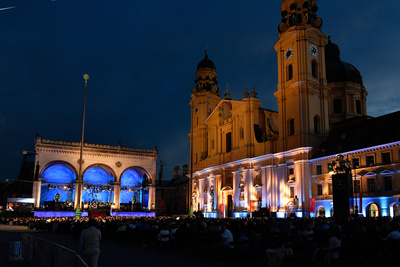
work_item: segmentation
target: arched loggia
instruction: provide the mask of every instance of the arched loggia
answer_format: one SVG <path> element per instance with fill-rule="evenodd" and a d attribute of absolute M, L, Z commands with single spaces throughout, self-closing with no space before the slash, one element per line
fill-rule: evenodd
<path fill-rule="evenodd" d="M 57 202 L 73 202 L 74 196 L 74 182 L 76 178 L 76 172 L 74 168 L 65 162 L 52 162 L 46 166 L 42 172 L 41 176 L 42 180 L 41 186 L 40 201 L 40 207 L 46 208 L 45 202 L 51 202 L 55 201 L 57 195 Z M 53 207 L 46 207 L 49 208 L 55 208 Z"/>
<path fill-rule="evenodd" d="M 107 166 L 99 165 L 95 165 L 97 166 L 92 166 L 86 169 L 83 175 L 82 201 L 82 202 L 87 203 L 113 203 L 113 188 L 114 176 L 111 170 Z"/>
<path fill-rule="evenodd" d="M 141 168 L 136 167 L 132 167 L 125 170 L 121 176 L 121 183 L 120 204 L 122 209 L 127 209 L 136 210 L 144 208 L 149 206 L 149 187 L 150 183 L 147 172 Z"/>

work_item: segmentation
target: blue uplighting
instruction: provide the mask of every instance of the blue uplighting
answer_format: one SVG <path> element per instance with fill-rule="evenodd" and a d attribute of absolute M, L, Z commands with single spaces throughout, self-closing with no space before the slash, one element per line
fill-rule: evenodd
<path fill-rule="evenodd" d="M 143 177 L 140 177 L 140 176 L 136 170 L 132 169 L 129 169 L 125 171 L 121 177 L 121 188 L 124 187 L 142 187 Z"/>
<path fill-rule="evenodd" d="M 60 202 L 73 201 L 73 192 L 72 188 L 76 175 L 72 172 L 70 168 L 60 163 L 56 163 L 46 168 L 42 174 L 42 180 L 41 191 L 40 204 L 42 207 L 45 201 L 53 201 L 57 192 L 60 194 Z M 66 190 L 62 189 L 62 185 L 69 185 L 71 186 L 70 190 Z"/>
<path fill-rule="evenodd" d="M 76 216 L 75 211 L 35 211 L 34 213 L 34 217 L 70 217 L 74 217 Z M 88 216 L 88 212 L 84 211 L 82 211 L 80 216 L 82 217 L 86 217 Z"/>
<path fill-rule="evenodd" d="M 110 214 L 111 216 L 128 217 L 132 216 L 135 217 L 155 217 L 155 212 L 117 212 L 111 211 Z"/>
<path fill-rule="evenodd" d="M 66 166 L 62 164 L 58 163 L 57 163 L 53 165 L 52 165 L 45 169 L 45 170 L 42 174 L 42 181 L 43 183 L 64 184 L 72 184 L 74 181 L 76 177 L 74 173 Z"/>
<path fill-rule="evenodd" d="M 111 183 L 109 182 L 114 180 L 114 178 L 111 174 L 109 174 L 106 170 L 99 166 L 94 166 L 85 171 L 83 178 L 84 183 L 98 185 L 105 185 Z"/>
<path fill-rule="evenodd" d="M 138 203 L 139 202 L 140 202 L 139 198 L 140 197 L 136 196 L 137 194 L 138 193 L 134 194 L 136 193 L 132 191 L 131 192 L 127 191 L 121 191 L 120 194 L 120 203 L 130 203 L 128 202 L 132 201 L 133 196 L 135 195 Z"/>
<path fill-rule="evenodd" d="M 73 201 L 73 194 L 72 190 L 54 189 L 49 189 L 48 185 L 46 184 L 42 184 L 41 189 L 41 194 L 40 203 L 41 207 L 43 205 L 45 201 L 51 201 L 55 200 L 55 196 L 58 192 L 60 195 L 60 202 L 71 201 Z"/>
<path fill-rule="evenodd" d="M 112 192 L 108 191 L 101 191 L 97 192 L 91 189 L 87 189 L 89 190 L 82 190 L 82 201 L 85 202 L 94 202 L 98 203 L 103 202 L 113 202 L 112 199 Z"/>
<path fill-rule="evenodd" d="M 233 217 L 236 218 L 246 218 L 247 216 L 247 212 L 233 212 Z"/>
<path fill-rule="evenodd" d="M 114 178 L 111 174 L 111 172 L 104 168 L 100 166 L 94 166 L 85 171 L 83 178 L 84 183 L 88 188 L 82 190 L 82 202 L 94 202 L 98 203 L 105 202 L 113 202 L 112 196 L 113 196 L 112 192 L 108 190 L 104 190 L 101 186 L 109 186 L 112 181 L 113 183 Z"/>

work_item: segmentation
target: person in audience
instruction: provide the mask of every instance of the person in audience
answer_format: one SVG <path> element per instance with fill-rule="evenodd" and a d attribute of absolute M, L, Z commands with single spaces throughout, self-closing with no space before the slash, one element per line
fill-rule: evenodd
<path fill-rule="evenodd" d="M 96 220 L 91 218 L 89 221 L 89 227 L 81 232 L 79 240 L 79 246 L 78 251 L 84 260 L 88 265 L 93 267 L 97 267 L 98 260 L 100 255 L 100 248 L 101 234 L 100 230 L 95 227 L 96 223 Z"/>

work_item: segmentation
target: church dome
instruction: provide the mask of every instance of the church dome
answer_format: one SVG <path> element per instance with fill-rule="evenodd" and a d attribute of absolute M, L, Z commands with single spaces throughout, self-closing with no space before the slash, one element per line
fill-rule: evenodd
<path fill-rule="evenodd" d="M 213 62 L 213 61 L 210 60 L 207 55 L 207 51 L 206 51 L 204 59 L 198 63 L 197 68 L 197 70 L 202 69 L 209 69 L 216 70 L 215 65 Z"/>
<path fill-rule="evenodd" d="M 340 49 L 336 44 L 332 43 L 329 36 L 328 42 L 325 47 L 326 72 L 327 81 L 328 83 L 337 82 L 344 82 L 348 81 L 360 84 L 362 85 L 362 78 L 360 73 L 358 69 L 351 64 L 340 60 Z"/>

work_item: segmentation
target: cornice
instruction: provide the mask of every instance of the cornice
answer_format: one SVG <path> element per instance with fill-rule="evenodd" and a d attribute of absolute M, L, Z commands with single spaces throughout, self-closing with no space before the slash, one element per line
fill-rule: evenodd
<path fill-rule="evenodd" d="M 314 159 L 310 159 L 311 164 L 312 163 L 319 162 L 323 162 L 323 161 L 336 159 L 336 155 L 338 155 L 339 154 L 345 156 L 343 157 L 350 156 L 354 157 L 357 156 L 357 155 L 377 151 L 400 146 L 400 141 L 396 141 L 398 142 L 394 142 L 365 148 L 351 151 L 334 154 L 335 155 L 330 155 Z"/>
<path fill-rule="evenodd" d="M 107 150 L 99 151 L 98 149 L 94 149 L 88 150 L 85 146 L 83 149 L 83 155 L 87 157 L 108 158 L 130 159 L 141 160 L 152 160 L 157 159 L 157 153 L 149 153 L 147 154 L 135 152 L 119 151 L 112 151 L 114 150 L 108 151 Z M 64 147 L 44 146 L 45 147 L 38 145 L 35 149 L 37 153 L 47 153 L 67 155 L 74 155 L 79 156 L 80 152 L 79 148 Z"/>
<path fill-rule="evenodd" d="M 152 149 L 148 149 L 136 148 L 120 146 L 121 145 L 114 146 L 110 145 L 96 144 L 84 143 L 83 148 L 88 148 L 100 150 L 101 149 L 107 151 L 107 153 L 118 152 L 127 152 L 146 153 L 150 153 L 158 154 L 158 152 L 157 148 Z M 70 148 L 80 148 L 80 142 L 63 141 L 59 140 L 53 140 L 40 138 L 39 140 L 36 140 L 35 146 L 56 146 L 57 148 L 61 148 L 65 149 Z"/>

